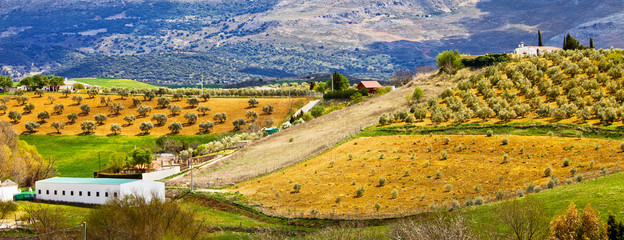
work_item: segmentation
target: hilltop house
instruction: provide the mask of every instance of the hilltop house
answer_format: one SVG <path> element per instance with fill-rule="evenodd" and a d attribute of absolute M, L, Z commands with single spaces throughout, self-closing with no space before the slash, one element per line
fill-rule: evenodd
<path fill-rule="evenodd" d="M 562 48 L 547 46 L 524 46 L 523 42 L 520 43 L 518 47 L 514 50 L 514 54 L 519 55 L 525 55 L 536 56 L 541 55 L 547 52 L 551 52 L 559 50 L 562 50 Z"/>
<path fill-rule="evenodd" d="M 368 90 L 369 94 L 375 94 L 377 88 L 381 88 L 382 86 L 376 81 L 360 81 L 356 88 L 359 90 L 360 89 L 365 88 Z"/>
<path fill-rule="evenodd" d="M 161 182 L 155 182 L 150 180 L 128 179 L 102 178 L 77 178 L 55 177 L 50 179 L 40 180 L 35 183 L 37 200 L 74 203 L 87 204 L 105 204 L 108 199 L 113 198 L 122 198 L 128 195 L 134 195 L 142 197 L 149 201 L 154 197 L 165 201 L 165 184 Z"/>
<path fill-rule="evenodd" d="M 10 180 L 3 181 L 5 182 L 0 183 L 0 201 L 3 202 L 12 201 L 14 195 L 20 193 L 20 191 L 17 184 L 14 182 Z"/>

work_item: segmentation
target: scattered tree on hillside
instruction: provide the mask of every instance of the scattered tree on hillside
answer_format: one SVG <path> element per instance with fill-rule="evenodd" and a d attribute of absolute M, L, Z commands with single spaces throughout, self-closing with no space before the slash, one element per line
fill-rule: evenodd
<path fill-rule="evenodd" d="M 121 88 L 123 89 L 119 89 L 117 93 L 118 93 L 118 95 L 122 98 L 120 99 L 124 100 L 124 97 L 128 97 L 130 94 L 129 90 L 125 88 Z"/>
<path fill-rule="evenodd" d="M 254 98 L 250 98 L 248 101 L 249 104 L 249 108 L 255 108 L 255 107 L 259 102 Z"/>
<path fill-rule="evenodd" d="M 106 120 L 108 119 L 106 115 L 102 114 L 96 114 L 94 117 L 95 120 L 98 125 L 103 125 Z"/>
<path fill-rule="evenodd" d="M 197 121 L 198 117 L 199 116 L 195 113 L 187 113 L 189 112 L 185 113 L 184 117 L 187 121 L 187 123 L 192 125 L 193 124 Z"/>
<path fill-rule="evenodd" d="M 78 115 L 75 113 L 71 113 L 67 115 L 67 117 L 70 123 L 74 123 L 78 118 Z"/>
<path fill-rule="evenodd" d="M 168 129 L 175 134 L 179 133 L 180 130 L 182 130 L 183 126 L 180 122 L 174 121 L 169 125 Z"/>
<path fill-rule="evenodd" d="M 164 114 L 154 114 L 151 119 L 152 120 L 156 121 L 157 125 L 162 126 L 168 121 L 168 117 Z"/>
<path fill-rule="evenodd" d="M 35 105 L 33 103 L 29 103 L 25 105 L 24 104 L 23 111 L 24 109 L 24 113 L 31 113 L 32 111 L 33 109 L 34 111 Z"/>
<path fill-rule="evenodd" d="M 126 115 L 123 120 L 127 122 L 127 125 L 132 125 L 132 122 L 136 120 L 136 117 L 133 115 Z"/>
<path fill-rule="evenodd" d="M 145 134 L 149 134 L 149 133 L 154 127 L 153 123 L 149 121 L 147 122 L 142 122 L 139 127 L 144 133 Z"/>
<path fill-rule="evenodd" d="M 112 131 L 114 135 L 116 135 L 122 131 L 122 126 L 119 124 L 114 124 L 116 123 L 112 124 L 111 125 L 110 130 Z"/>
<path fill-rule="evenodd" d="M 213 128 L 214 127 L 214 123 L 210 121 L 206 120 L 207 121 L 204 121 L 199 124 L 199 128 L 201 133 L 210 133 L 210 132 Z"/>
<path fill-rule="evenodd" d="M 111 103 L 109 106 L 109 112 L 113 113 L 115 115 L 119 115 L 121 111 L 125 109 L 121 103 Z"/>
<path fill-rule="evenodd" d="M 40 128 L 40 124 L 36 122 L 30 121 L 25 123 L 25 127 L 28 131 L 29 133 L 33 133 L 35 129 L 39 129 Z"/>
<path fill-rule="evenodd" d="M 91 99 L 95 98 L 95 96 L 99 93 L 97 89 L 91 89 L 87 90 L 87 93 L 90 99 L 91 97 Z"/>
<path fill-rule="evenodd" d="M 44 111 L 39 113 L 38 112 L 37 118 L 43 123 L 45 123 L 45 120 L 50 118 L 50 114 L 46 111 Z"/>
<path fill-rule="evenodd" d="M 91 109 L 91 107 L 87 104 L 82 104 L 80 107 L 81 110 L 83 115 L 88 115 L 90 113 Z"/>
<path fill-rule="evenodd" d="M 60 134 L 61 132 L 65 127 L 65 123 L 53 122 L 52 121 L 51 126 L 56 129 L 57 133 Z"/>
<path fill-rule="evenodd" d="M 55 103 L 53 102 L 56 101 L 56 97 L 52 96 L 54 95 L 50 95 L 49 94 L 48 99 L 50 101 L 50 105 L 51 104 Z"/>
<path fill-rule="evenodd" d="M 173 104 L 174 105 L 169 105 L 168 110 L 169 108 L 170 113 L 175 116 L 181 113 L 181 107 L 177 105 Z"/>
<path fill-rule="evenodd" d="M 155 94 L 153 92 L 149 91 L 145 93 L 143 97 L 144 97 L 144 100 L 151 101 L 155 96 Z"/>
<path fill-rule="evenodd" d="M 4 115 L 4 112 L 5 114 L 8 109 L 8 105 L 6 104 L 0 104 L 0 110 L 2 110 Z"/>
<path fill-rule="evenodd" d="M 272 105 L 268 105 L 263 107 L 263 112 L 268 115 L 272 114 L 274 110 L 273 106 Z"/>
<path fill-rule="evenodd" d="M 62 94 L 64 94 L 64 97 L 67 98 L 70 93 L 71 95 L 72 91 L 68 88 L 66 88 L 62 90 Z"/>
<path fill-rule="evenodd" d="M 198 109 L 199 112 L 202 113 L 203 116 L 205 116 L 208 111 L 211 111 L 211 108 L 207 106 L 199 106 Z"/>
<path fill-rule="evenodd" d="M 36 89 L 34 94 L 40 97 L 42 97 L 43 94 L 44 96 L 44 90 L 42 89 Z"/>
<path fill-rule="evenodd" d="M 218 121 L 221 123 L 224 123 L 227 119 L 227 114 L 224 112 L 220 112 L 222 113 L 217 113 L 213 116 L 213 120 Z"/>
<path fill-rule="evenodd" d="M 200 97 L 201 98 L 202 98 L 205 103 L 209 98 L 210 100 L 210 94 L 206 92 L 205 92 L 201 94 Z"/>
<path fill-rule="evenodd" d="M 151 112 L 152 108 L 148 105 L 145 105 L 143 104 L 139 106 L 136 111 L 137 111 L 138 114 L 142 116 L 146 116 L 147 114 L 147 113 Z"/>
<path fill-rule="evenodd" d="M 187 98 L 187 104 L 188 104 L 193 108 L 195 108 L 200 102 L 201 101 L 197 98 L 195 97 L 189 97 L 191 98 Z"/>
<path fill-rule="evenodd" d="M 161 108 L 163 108 L 163 109 L 170 105 L 170 99 L 166 97 L 159 97 L 157 101 L 157 105 Z"/>
<path fill-rule="evenodd" d="M 142 104 L 140 99 L 136 98 L 132 98 L 133 103 L 132 106 L 132 107 L 136 107 L 135 108 L 141 105 Z"/>
<path fill-rule="evenodd" d="M 83 97 L 80 95 L 73 95 L 71 99 L 77 104 L 75 105 L 81 105 L 79 104 L 83 101 Z"/>
<path fill-rule="evenodd" d="M 538 46 L 544 46 L 542 40 L 541 30 L 540 32 L 538 29 Z"/>
<path fill-rule="evenodd" d="M 97 128 L 97 126 L 95 122 L 91 121 L 85 121 L 81 122 L 80 126 L 83 133 L 88 134 L 93 133 Z"/>
<path fill-rule="evenodd" d="M 242 128 L 240 127 L 246 124 L 246 121 L 244 119 L 240 118 L 241 119 L 237 119 L 232 122 L 232 123 L 234 126 L 234 131 L 238 131 Z"/>
<path fill-rule="evenodd" d="M 250 119 L 255 120 L 258 116 L 257 112 L 253 110 L 248 110 L 246 113 L 246 118 Z"/>

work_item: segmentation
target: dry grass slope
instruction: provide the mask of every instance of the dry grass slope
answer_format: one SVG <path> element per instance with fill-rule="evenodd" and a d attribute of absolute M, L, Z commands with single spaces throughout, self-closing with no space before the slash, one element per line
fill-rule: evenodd
<path fill-rule="evenodd" d="M 500 191 L 504 199 L 517 195 L 519 188 L 527 194 L 526 187 L 531 183 L 544 189 L 552 177 L 545 176 L 544 169 L 551 167 L 552 175 L 556 175 L 560 184 L 566 184 L 567 180 L 576 181 L 577 174 L 583 174 L 584 179 L 602 175 L 603 167 L 608 174 L 620 170 L 619 160 L 624 153 L 620 150 L 620 142 L 598 139 L 579 139 L 537 136 L 481 136 L 465 135 L 445 136 L 399 135 L 354 139 L 310 160 L 271 174 L 236 185 L 232 190 L 248 196 L 252 204 L 259 204 L 261 210 L 270 215 L 290 217 L 309 217 L 353 219 L 396 217 L 430 211 L 432 207 L 451 207 L 455 199 L 459 207 L 464 205 L 467 200 L 479 197 L 486 202 L 488 198 L 495 202 Z M 295 193 L 292 188 L 296 182 L 301 184 L 300 192 Z M 356 189 L 362 185 L 365 190 L 359 198 Z M 508 145 L 501 145 L 504 138 L 509 140 Z M 563 164 L 567 158 L 569 165 Z M 451 141 L 445 143 L 447 136 Z"/>
<path fill-rule="evenodd" d="M 316 155 L 332 147 L 352 135 L 357 133 L 363 128 L 377 123 L 379 114 L 406 108 L 405 96 L 412 93 L 416 84 L 425 90 L 425 94 L 430 95 L 438 94 L 446 85 L 432 82 L 430 75 L 418 77 L 412 84 L 381 96 L 370 99 L 351 107 L 322 116 L 306 123 L 278 133 L 255 143 L 234 154 L 225 160 L 224 164 L 213 169 L 206 169 L 198 174 L 195 180 L 200 186 L 219 187 L 229 185 L 265 174 L 291 165 Z M 186 182 L 190 179 L 184 179 L 171 184 L 180 184 Z"/>

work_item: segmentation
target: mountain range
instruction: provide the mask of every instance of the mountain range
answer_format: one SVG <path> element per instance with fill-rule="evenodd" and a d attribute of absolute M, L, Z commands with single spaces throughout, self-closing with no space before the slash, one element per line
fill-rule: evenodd
<path fill-rule="evenodd" d="M 293 78 L 304 75 L 337 71 L 360 78 L 385 79 L 398 70 L 433 64 L 438 53 L 448 49 L 458 49 L 461 53 L 477 55 L 492 52 L 511 52 L 521 42 L 531 45 L 537 45 L 537 31 L 541 30 L 546 45 L 561 46 L 565 34 L 570 33 L 587 45 L 589 37 L 593 37 L 597 48 L 623 47 L 624 2 L 619 0 L 403 0 L 131 0 L 0 0 L 0 74 L 9 74 L 16 78 L 40 72 L 70 77 L 99 77 L 128 78 L 159 84 L 196 84 L 203 78 L 208 83 L 228 84 L 260 79 Z"/>

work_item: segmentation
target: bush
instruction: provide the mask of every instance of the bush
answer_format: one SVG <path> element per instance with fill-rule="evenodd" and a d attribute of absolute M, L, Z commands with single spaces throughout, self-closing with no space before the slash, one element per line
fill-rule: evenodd
<path fill-rule="evenodd" d="M 507 137 L 503 137 L 505 138 L 502 138 L 502 145 L 508 145 L 509 143 L 509 139 Z"/>
<path fill-rule="evenodd" d="M 547 177 L 551 176 L 552 172 L 552 168 L 550 166 L 546 168 L 545 168 L 543 172 L 544 172 L 544 176 Z"/>
<path fill-rule="evenodd" d="M 293 186 L 293 192 L 295 193 L 299 193 L 301 189 L 302 185 L 301 183 L 295 183 Z"/>
<path fill-rule="evenodd" d="M 576 182 L 581 182 L 583 179 L 583 174 L 578 174 L 575 176 Z"/>
<path fill-rule="evenodd" d="M 386 178 L 382 177 L 380 177 L 378 181 L 378 186 L 382 187 L 385 186 L 386 182 L 387 182 Z"/>
<path fill-rule="evenodd" d="M 492 130 L 488 130 L 486 133 L 486 136 L 489 137 L 493 136 L 493 134 L 494 134 Z"/>
<path fill-rule="evenodd" d="M 365 191 L 365 188 L 362 186 L 358 186 L 356 190 L 356 197 L 362 197 Z"/>
<path fill-rule="evenodd" d="M 446 151 L 447 150 L 443 150 L 441 153 L 441 160 L 447 160 L 448 155 Z"/>
<path fill-rule="evenodd" d="M 454 74 L 460 69 L 464 67 L 461 60 L 459 51 L 455 50 L 450 50 L 440 53 L 436 58 L 436 62 L 441 72 L 444 72 L 448 74 Z"/>
<path fill-rule="evenodd" d="M 530 183 L 526 188 L 526 192 L 529 193 L 533 193 L 535 190 L 535 185 L 532 183 Z"/>
<path fill-rule="evenodd" d="M 475 205 L 476 205 L 478 206 L 483 204 L 484 202 L 482 198 L 481 197 L 477 197 L 476 199 L 475 197 Z"/>
<path fill-rule="evenodd" d="M 465 206 L 470 206 L 474 205 L 473 199 L 470 199 L 470 198 L 465 201 Z"/>
<path fill-rule="evenodd" d="M 498 63 L 508 62 L 511 59 L 509 55 L 505 53 L 499 54 L 488 53 L 488 54 L 471 59 L 467 58 L 462 58 L 461 61 L 464 66 L 472 68 L 481 68 L 494 65 Z"/>
<path fill-rule="evenodd" d="M 570 163 L 568 159 L 564 159 L 563 163 L 563 167 L 567 167 L 571 164 Z"/>
<path fill-rule="evenodd" d="M 323 95 L 324 100 L 325 99 L 351 99 L 351 96 L 355 94 L 355 93 L 359 93 L 363 96 L 368 96 L 368 90 L 364 88 L 363 88 L 359 90 L 354 89 L 338 90 L 328 92 Z"/>
<path fill-rule="evenodd" d="M 537 193 L 541 192 L 542 188 L 540 186 L 536 186 L 538 187 L 535 187 L 534 192 Z"/>
<path fill-rule="evenodd" d="M 577 171 L 575 167 L 572 167 L 570 170 L 571 175 L 577 174 L 576 173 Z"/>
<path fill-rule="evenodd" d="M 482 191 L 482 186 L 480 185 L 475 185 L 474 187 L 474 191 L 477 192 L 477 193 Z"/>
<path fill-rule="evenodd" d="M 394 189 L 391 191 L 391 193 L 392 199 L 396 199 L 398 196 L 398 190 Z"/>
<path fill-rule="evenodd" d="M 521 189 L 520 188 L 517 192 L 517 196 L 519 197 L 523 197 L 524 195 L 524 191 Z"/>
<path fill-rule="evenodd" d="M 450 192 L 452 190 L 453 186 L 452 184 L 446 184 L 444 187 L 444 188 L 446 192 Z"/>

